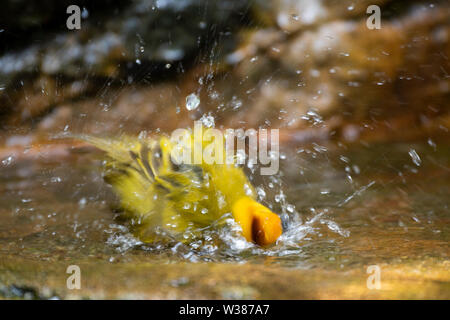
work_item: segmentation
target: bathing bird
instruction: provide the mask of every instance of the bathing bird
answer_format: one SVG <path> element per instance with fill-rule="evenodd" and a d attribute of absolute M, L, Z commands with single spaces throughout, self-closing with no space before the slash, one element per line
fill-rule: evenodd
<path fill-rule="evenodd" d="M 255 199 L 255 190 L 240 166 L 227 163 L 208 163 L 203 160 L 199 162 L 191 161 L 180 161 L 179 155 L 188 150 L 192 150 L 195 143 L 192 131 L 188 131 L 187 139 L 175 143 L 167 136 L 147 138 L 126 136 L 114 139 L 89 136 L 76 137 L 104 151 L 105 170 L 103 175 L 106 182 L 111 185 L 120 200 L 120 206 L 123 212 L 123 217 L 130 222 L 135 236 L 147 244 L 155 241 L 155 229 L 163 230 L 175 238 L 184 239 L 182 235 L 199 233 L 206 228 L 216 225 L 226 215 L 235 220 L 238 230 L 247 241 L 264 247 L 275 243 L 282 233 L 282 225 L 280 217 Z M 202 140 L 200 150 L 205 151 L 205 141 Z"/>

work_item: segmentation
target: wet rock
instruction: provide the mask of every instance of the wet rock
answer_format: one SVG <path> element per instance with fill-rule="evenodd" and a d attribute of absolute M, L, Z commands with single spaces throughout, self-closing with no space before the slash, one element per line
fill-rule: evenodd
<path fill-rule="evenodd" d="M 450 33 L 448 4 L 442 0 L 430 5 L 427 1 L 375 1 L 382 9 L 382 26 L 380 30 L 369 30 L 366 25 L 367 14 L 364 10 L 368 2 L 336 1 L 299 2 L 287 1 L 255 2 L 250 14 L 258 19 L 268 15 L 263 28 L 242 30 L 239 34 L 240 45 L 228 55 L 226 49 L 231 42 L 230 26 L 246 12 L 243 6 L 224 2 L 212 2 L 206 8 L 203 2 L 191 0 L 184 2 L 154 2 L 136 1 L 111 18 L 103 20 L 98 27 L 84 21 L 86 28 L 74 33 L 62 33 L 47 42 L 30 46 L 22 51 L 10 52 L 0 58 L 3 74 L 8 74 L 0 84 L 0 99 L 5 129 L 15 128 L 18 124 L 43 121 L 37 128 L 41 131 L 54 130 L 63 126 L 50 124 L 58 106 L 64 105 L 72 107 L 72 123 L 62 120 L 71 129 L 75 127 L 94 132 L 132 131 L 160 129 L 164 131 L 187 125 L 207 114 L 217 126 L 269 126 L 294 130 L 305 130 L 303 134 L 286 135 L 308 140 L 333 138 L 356 142 L 363 137 L 376 140 L 392 137 L 395 132 L 399 137 L 443 133 L 448 117 Z M 198 96 L 200 103 L 195 110 L 185 110 L 186 98 L 191 94 Z M 177 81 L 156 84 L 166 74 L 178 75 Z M 300 17 L 315 8 L 323 13 L 313 19 Z M 196 53 L 198 63 L 189 69 L 187 61 Z M 23 74 L 36 74 L 30 79 L 17 77 Z M 291 17 L 288 24 L 283 24 L 282 15 Z M 198 15 L 199 8 L 212 15 Z M 83 100 L 90 92 L 96 96 Z"/>
<path fill-rule="evenodd" d="M 348 121 L 357 124 L 366 120 L 372 123 L 372 130 L 381 122 L 386 121 L 396 128 L 403 121 L 405 126 L 423 128 L 423 121 L 436 128 L 447 111 L 450 82 L 448 75 L 450 50 L 449 40 L 450 28 L 450 12 L 448 4 L 429 5 L 425 1 L 422 5 L 413 4 L 399 14 L 382 20 L 382 29 L 369 30 L 366 25 L 366 14 L 360 9 L 350 10 L 356 15 L 349 19 L 346 11 L 319 19 L 309 26 L 293 24 L 288 35 L 281 26 L 258 30 L 250 34 L 242 34 L 242 46 L 230 56 L 229 63 L 235 63 L 234 71 L 237 79 L 245 79 L 243 99 L 248 98 L 241 113 L 235 114 L 235 120 L 244 118 L 250 127 L 269 124 L 280 127 L 297 128 L 317 127 L 333 119 L 334 124 L 340 118 L 342 129 Z M 360 135 L 349 127 L 340 137 L 356 140 Z M 318 117 L 307 116 L 309 112 L 316 113 Z M 336 3 L 329 1 L 331 11 Z M 329 2 L 319 2 L 315 5 L 324 5 Z M 277 2 L 273 4 L 294 2 Z M 344 7 L 339 1 L 339 7 Z"/>
<path fill-rule="evenodd" d="M 256 2 L 257 4 L 256 14 L 264 21 L 278 26 L 282 31 L 293 32 L 309 27 L 324 23 L 331 20 L 342 19 L 349 19 L 365 13 L 368 5 L 381 5 L 390 1 L 388 0 L 365 0 L 361 1 L 347 0 L 342 1 L 330 0 L 320 0 L 316 1 L 300 0 L 274 0 L 269 2 L 260 0 Z"/>
<path fill-rule="evenodd" d="M 13 299 L 36 300 L 56 300 L 60 298 L 53 294 L 49 288 L 45 287 L 38 289 L 34 288 L 30 286 L 14 285 L 5 286 L 0 284 L 0 297 L 6 299 Z"/>
<path fill-rule="evenodd" d="M 164 66 L 179 62 L 188 63 L 195 58 L 202 48 L 212 46 L 219 46 L 216 40 L 220 39 L 220 52 L 228 52 L 233 46 L 233 38 L 230 32 L 238 26 L 245 15 L 248 5 L 247 1 L 211 1 L 197 0 L 177 1 L 173 0 L 159 1 L 135 0 L 125 6 L 106 3 L 86 4 L 81 30 L 70 31 L 65 27 L 66 12 L 66 2 L 59 3 L 52 11 L 46 12 L 34 7 L 36 18 L 29 24 L 21 24 L 22 18 L 31 17 L 26 9 L 16 22 L 8 20 L 0 36 L 15 45 L 0 47 L 0 86 L 0 100 L 3 115 L 14 113 L 12 123 L 16 124 L 42 114 L 56 104 L 70 99 L 75 96 L 57 91 L 62 87 L 79 86 L 78 95 L 89 94 L 87 88 L 93 86 L 101 90 L 103 85 L 121 86 L 142 81 L 148 82 L 161 79 L 164 74 L 170 74 L 170 70 Z M 45 79 L 50 87 L 36 97 L 32 94 L 23 93 L 22 89 L 29 82 L 33 91 L 36 86 L 41 87 L 40 80 Z M 29 41 L 15 43 L 7 36 L 17 29 L 18 34 L 30 37 Z M 16 11 L 19 5 L 11 2 L 7 10 Z M 37 25 L 42 29 L 42 33 L 32 32 Z"/>
<path fill-rule="evenodd" d="M 41 43 L 28 46 L 22 50 L 8 50 L 0 59 L 0 81 L 6 83 L 17 75 L 30 72 L 51 75 L 57 74 L 78 78 L 85 76 L 112 76 L 120 68 L 137 68 L 147 62 L 158 62 L 162 63 L 185 60 L 196 55 L 197 50 L 223 33 L 232 30 L 246 12 L 247 2 L 190 0 L 184 1 L 156 1 L 136 0 L 126 7 L 96 4 L 92 6 L 87 17 L 83 19 L 81 29 L 77 31 L 68 31 L 64 24 L 57 28 L 58 34 L 53 38 L 47 39 L 39 34 L 34 37 Z M 52 13 L 66 17 L 65 6 Z M 33 24 L 43 24 L 46 20 L 41 16 Z M 226 46 L 228 36 L 223 36 L 222 46 Z M 111 13 L 110 17 L 99 14 L 105 10 Z M 41 11 L 35 7 L 38 16 Z"/>
<path fill-rule="evenodd" d="M 11 285 L 7 287 L 5 286 L 0 286 L 0 295 L 4 298 L 10 299 L 13 298 L 21 298 L 27 300 L 36 299 L 39 297 L 38 294 L 34 288 L 28 287 L 22 287 L 14 285 Z"/>
<path fill-rule="evenodd" d="M 60 82 L 54 77 L 44 75 L 33 79 L 27 78 L 20 80 L 18 84 L 10 89 L 0 93 L 0 102 L 2 105 L 0 112 L 0 123 L 4 124 L 4 129 L 17 128 L 18 125 L 28 122 L 49 112 L 55 106 L 64 101 L 68 101 L 82 94 L 88 94 L 93 87 L 90 82 L 82 81 L 75 81 L 68 83 Z"/>
<path fill-rule="evenodd" d="M 39 122 L 37 129 L 43 131 L 50 132 L 54 131 L 57 132 L 63 131 L 70 121 L 72 114 L 72 110 L 70 106 L 64 105 L 66 106 L 61 106 L 56 108 L 52 113 Z"/>

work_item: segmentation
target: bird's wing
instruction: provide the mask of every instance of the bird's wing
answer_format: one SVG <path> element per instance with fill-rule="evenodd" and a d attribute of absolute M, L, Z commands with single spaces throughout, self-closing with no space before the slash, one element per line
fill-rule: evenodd
<path fill-rule="evenodd" d="M 156 219 L 155 214 L 162 204 L 162 199 L 157 199 L 159 194 L 161 194 L 157 183 L 155 183 L 156 171 L 153 165 L 154 151 L 157 142 L 153 140 L 146 140 L 126 137 L 126 136 L 114 139 L 109 139 L 84 135 L 74 137 L 83 140 L 106 152 L 107 156 L 106 161 L 106 169 L 104 175 L 105 181 L 112 185 L 114 189 L 118 194 L 121 200 L 121 205 L 127 214 L 138 217 L 136 218 Z"/>
<path fill-rule="evenodd" d="M 133 170 L 140 174 L 145 179 L 151 182 L 154 182 L 155 171 L 152 164 L 152 151 L 157 143 L 153 140 L 133 139 L 126 136 L 114 139 L 109 139 L 90 136 L 77 136 L 76 138 L 83 140 L 106 152 L 108 157 L 108 165 L 113 169 L 120 171 L 124 170 L 127 171 Z"/>

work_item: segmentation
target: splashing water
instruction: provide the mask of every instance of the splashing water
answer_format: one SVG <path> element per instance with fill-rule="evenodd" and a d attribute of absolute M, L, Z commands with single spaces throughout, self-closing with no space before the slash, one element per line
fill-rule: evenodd
<path fill-rule="evenodd" d="M 115 248 L 119 253 L 124 254 L 130 250 L 141 249 L 147 252 L 164 253 L 170 257 L 192 262 L 205 261 L 245 261 L 267 257 L 275 258 L 282 263 L 288 259 L 293 259 L 297 261 L 304 256 L 304 246 L 315 238 L 320 237 L 323 230 L 328 230 L 337 237 L 345 238 L 350 236 L 350 232 L 333 220 L 328 209 L 318 209 L 310 208 L 311 216 L 307 217 L 296 210 L 294 205 L 288 202 L 287 196 L 283 191 L 281 173 L 277 176 L 271 176 L 270 190 L 265 190 L 264 185 L 260 185 L 256 188 L 259 199 L 264 201 L 272 209 L 275 203 L 283 222 L 284 232 L 273 246 L 265 248 L 249 242 L 242 236 L 240 225 L 236 223 L 231 214 L 227 214 L 207 228 L 196 230 L 188 229 L 178 240 L 161 229 L 159 236 L 154 243 L 142 243 L 131 234 L 127 228 L 114 226 L 108 239 L 107 243 Z M 319 152 L 325 152 L 323 148 Z M 359 195 L 364 191 L 360 190 Z"/>
<path fill-rule="evenodd" d="M 200 99 L 199 98 L 196 94 L 192 93 L 186 97 L 186 109 L 190 111 L 194 110 L 198 107 L 200 103 Z"/>

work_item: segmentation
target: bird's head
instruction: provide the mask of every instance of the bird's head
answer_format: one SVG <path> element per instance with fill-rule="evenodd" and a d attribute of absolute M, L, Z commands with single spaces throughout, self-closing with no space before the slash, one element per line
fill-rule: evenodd
<path fill-rule="evenodd" d="M 275 242 L 282 233 L 282 226 L 280 217 L 276 214 L 272 212 L 266 207 L 252 199 L 248 197 L 243 197 L 234 204 L 232 208 L 232 213 L 234 218 L 240 225 L 243 231 L 243 235 L 249 242 L 253 242 L 261 246 L 266 246 Z"/>

